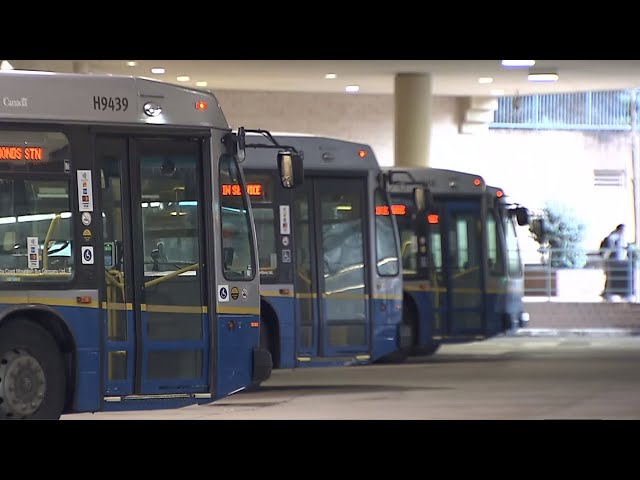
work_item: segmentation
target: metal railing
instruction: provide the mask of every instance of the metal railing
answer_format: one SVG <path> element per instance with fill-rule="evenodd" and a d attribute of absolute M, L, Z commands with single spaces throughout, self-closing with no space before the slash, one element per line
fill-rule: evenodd
<path fill-rule="evenodd" d="M 586 265 L 582 268 L 565 268 L 557 266 L 552 266 L 552 262 L 546 260 L 555 253 L 564 253 L 559 249 L 540 249 L 541 256 L 545 261 L 538 264 L 525 264 L 525 296 L 532 300 L 584 302 L 622 301 L 640 303 L 638 295 L 638 255 L 632 250 L 627 251 L 627 258 L 623 260 L 605 259 L 597 254 L 589 254 Z"/>
<path fill-rule="evenodd" d="M 629 131 L 631 127 L 631 93 L 628 89 L 615 91 L 585 92 L 558 94 L 532 95 L 517 97 L 502 97 L 498 99 L 498 108 L 495 113 L 493 122 L 489 124 L 489 128 L 500 129 L 543 129 L 566 130 L 612 130 Z M 636 111 L 639 106 L 636 101 Z"/>

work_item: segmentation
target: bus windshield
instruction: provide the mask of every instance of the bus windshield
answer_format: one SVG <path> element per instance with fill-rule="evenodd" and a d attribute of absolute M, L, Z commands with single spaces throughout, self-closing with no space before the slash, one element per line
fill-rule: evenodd
<path fill-rule="evenodd" d="M 249 214 L 244 194 L 244 185 L 235 158 L 228 154 L 222 154 L 219 164 L 221 194 L 220 198 L 221 212 L 223 257 L 222 265 L 225 278 L 229 280 L 250 280 L 254 278 L 256 268 L 255 264 Z"/>

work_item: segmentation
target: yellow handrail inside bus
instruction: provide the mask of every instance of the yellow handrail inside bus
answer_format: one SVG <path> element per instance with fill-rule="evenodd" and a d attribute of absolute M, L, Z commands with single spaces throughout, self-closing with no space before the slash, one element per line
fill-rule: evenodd
<path fill-rule="evenodd" d="M 48 270 L 48 244 L 52 236 L 59 219 L 61 218 L 61 214 L 57 213 L 51 221 L 44 241 L 42 256 L 43 264 L 43 270 Z"/>
<path fill-rule="evenodd" d="M 178 276 L 183 273 L 190 271 L 195 271 L 199 269 L 199 264 L 198 263 L 191 265 L 175 271 L 171 272 L 168 274 L 158 278 L 149 281 L 144 284 L 145 288 L 156 285 L 165 281 L 170 280 Z"/>
<path fill-rule="evenodd" d="M 453 279 L 456 279 L 473 272 L 479 270 L 480 267 L 477 265 L 470 268 L 461 271 L 453 275 L 452 276 Z"/>
<path fill-rule="evenodd" d="M 401 258 L 404 258 L 406 251 L 406 249 L 413 243 L 411 240 L 407 240 L 403 243 L 401 251 Z"/>

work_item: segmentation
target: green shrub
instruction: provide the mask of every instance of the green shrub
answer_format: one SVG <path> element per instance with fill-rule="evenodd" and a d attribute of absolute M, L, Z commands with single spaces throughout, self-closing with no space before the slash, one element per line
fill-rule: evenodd
<path fill-rule="evenodd" d="M 583 268 L 587 262 L 586 250 L 582 246 L 586 226 L 577 216 L 571 208 L 558 202 L 548 202 L 530 226 L 529 229 L 534 239 L 540 246 L 539 250 L 543 256 L 543 263 L 550 263 L 551 267 L 558 268 Z"/>

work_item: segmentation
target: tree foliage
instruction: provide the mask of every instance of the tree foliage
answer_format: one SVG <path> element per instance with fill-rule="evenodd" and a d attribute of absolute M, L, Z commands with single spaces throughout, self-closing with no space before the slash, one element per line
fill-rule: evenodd
<path fill-rule="evenodd" d="M 563 204 L 555 202 L 548 202 L 534 222 L 530 225 L 529 229 L 535 241 L 541 245 L 539 250 L 543 255 L 543 262 L 548 263 L 555 268 L 583 268 L 587 262 L 586 250 L 582 246 L 586 226 L 578 217 L 572 209 Z"/>

